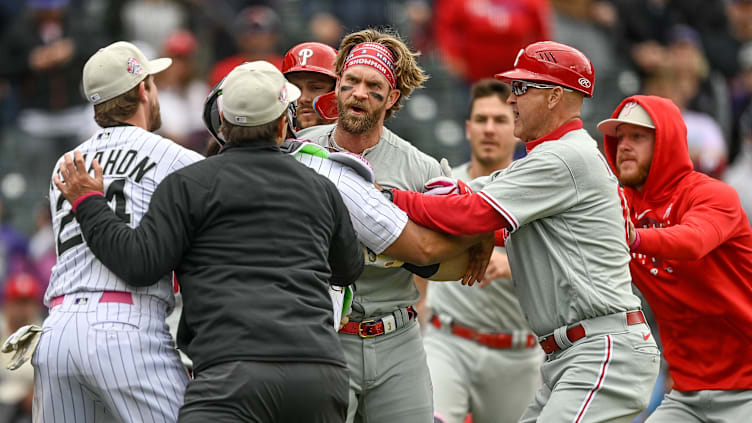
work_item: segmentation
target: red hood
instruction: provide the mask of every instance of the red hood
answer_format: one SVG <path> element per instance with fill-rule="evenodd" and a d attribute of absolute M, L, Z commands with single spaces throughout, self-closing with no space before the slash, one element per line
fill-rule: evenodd
<path fill-rule="evenodd" d="M 655 96 L 636 95 L 624 99 L 610 117 L 616 118 L 626 103 L 633 101 L 641 105 L 649 114 L 655 125 L 655 146 L 650 170 L 642 192 L 638 192 L 631 188 L 624 188 L 630 199 L 640 199 L 648 198 L 653 202 L 659 203 L 668 198 L 678 182 L 693 171 L 693 166 L 689 155 L 687 141 L 687 131 L 679 109 L 674 103 L 667 99 Z M 609 165 L 618 176 L 616 165 L 616 137 L 604 136 L 604 148 Z"/>

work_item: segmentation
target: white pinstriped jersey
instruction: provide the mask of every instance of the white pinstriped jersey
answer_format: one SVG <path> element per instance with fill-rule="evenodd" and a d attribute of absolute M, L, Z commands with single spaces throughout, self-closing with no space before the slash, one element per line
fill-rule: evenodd
<path fill-rule="evenodd" d="M 148 208 L 151 196 L 162 179 L 172 172 L 202 159 L 201 155 L 160 136 L 134 126 L 119 126 L 101 129 L 85 142 L 76 147 L 84 156 L 87 167 L 91 170 L 91 163 L 96 157 L 103 169 L 105 195 L 116 214 L 132 227 L 136 227 Z M 56 242 L 57 262 L 53 269 L 44 301 L 48 306 L 51 299 L 57 296 L 79 292 L 124 291 L 152 295 L 165 301 L 170 310 L 174 304 L 171 275 L 166 275 L 155 285 L 138 288 L 128 285 L 112 273 L 96 259 L 85 243 L 78 224 L 72 212 L 72 206 L 65 199 L 55 185 L 51 182 L 49 196 Z M 62 157 L 56 164 L 54 172 L 58 173 Z"/>
<path fill-rule="evenodd" d="M 379 254 L 396 240 L 405 228 L 408 218 L 406 214 L 383 196 L 373 185 L 369 183 L 348 166 L 341 163 L 304 153 L 298 153 L 293 156 L 301 162 L 318 173 L 330 179 L 338 189 L 349 212 L 354 229 L 360 241 L 373 252 Z"/>
<path fill-rule="evenodd" d="M 376 145 L 363 151 L 362 156 L 369 161 L 374 170 L 377 182 L 381 187 L 421 191 L 425 182 L 434 177 L 442 176 L 442 171 L 439 162 L 416 148 L 383 126 L 381 137 Z M 357 291 L 353 306 L 353 321 L 360 320 L 383 315 L 414 304 L 419 298 L 419 293 L 413 281 L 413 274 L 402 268 L 381 268 L 377 266 L 367 266 L 360 278 L 356 281 Z M 337 145 L 333 135 L 337 124 L 314 126 L 298 133 L 298 137 L 311 140 L 321 146 L 340 151 L 346 151 Z"/>

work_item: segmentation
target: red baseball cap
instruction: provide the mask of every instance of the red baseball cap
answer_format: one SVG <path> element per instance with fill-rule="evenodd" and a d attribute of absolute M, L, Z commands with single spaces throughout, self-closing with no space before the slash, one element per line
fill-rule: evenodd
<path fill-rule="evenodd" d="M 20 299 L 28 299 L 39 300 L 41 293 L 41 289 L 35 277 L 26 273 L 16 273 L 9 276 L 6 280 L 3 288 L 4 296 L 4 301 Z"/>

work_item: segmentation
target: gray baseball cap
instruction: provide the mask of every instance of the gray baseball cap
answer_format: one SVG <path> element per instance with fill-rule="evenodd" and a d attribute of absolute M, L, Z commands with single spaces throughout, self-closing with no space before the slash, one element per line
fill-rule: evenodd
<path fill-rule="evenodd" d="M 172 64 L 172 58 L 161 58 L 150 60 L 133 44 L 125 41 L 119 41 L 102 48 L 89 58 L 83 69 L 83 87 L 85 95 L 88 101 L 96 105 L 116 97 L 130 90 L 151 74 L 155 74 L 164 70 Z"/>
<path fill-rule="evenodd" d="M 602 121 L 597 125 L 597 129 L 605 135 L 614 137 L 616 134 L 616 128 L 622 124 L 630 124 L 652 129 L 656 129 L 653 121 L 645 109 L 636 102 L 630 101 L 624 105 L 617 118 L 606 119 Z"/>
<path fill-rule="evenodd" d="M 220 98 L 220 106 L 225 120 L 235 125 L 242 126 L 257 126 L 274 121 L 286 110 L 289 104 L 297 100 L 301 94 L 300 89 L 287 81 L 279 69 L 267 61 L 255 61 L 245 63 L 234 68 L 227 76 L 222 86 L 222 94 Z"/>

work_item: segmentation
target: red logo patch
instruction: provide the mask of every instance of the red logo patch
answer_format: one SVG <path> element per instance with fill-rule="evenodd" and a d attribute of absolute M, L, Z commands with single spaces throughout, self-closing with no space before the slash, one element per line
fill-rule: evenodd
<path fill-rule="evenodd" d="M 140 63 L 134 58 L 132 57 L 128 59 L 127 66 L 127 72 L 137 76 L 141 74 L 143 71 L 143 69 Z"/>

